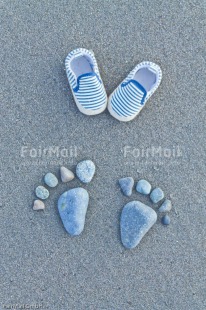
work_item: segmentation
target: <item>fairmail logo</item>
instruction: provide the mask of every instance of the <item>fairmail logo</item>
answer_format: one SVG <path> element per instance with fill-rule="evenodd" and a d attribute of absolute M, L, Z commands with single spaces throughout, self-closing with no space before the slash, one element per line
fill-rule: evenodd
<path fill-rule="evenodd" d="M 67 147 L 61 146 L 55 146 L 41 147 L 41 146 L 36 148 L 27 146 L 22 146 L 21 149 L 20 156 L 24 158 L 28 157 L 33 158 L 73 158 L 77 157 L 78 153 L 78 147 L 76 146 L 71 146 Z"/>
<path fill-rule="evenodd" d="M 178 158 L 183 156 L 183 153 L 180 147 L 179 146 L 175 146 L 168 148 L 160 146 L 153 146 L 146 148 L 137 148 L 130 146 L 126 145 L 128 146 L 124 146 L 123 151 L 123 156 L 126 158 L 147 158 L 151 157 L 166 158 Z"/>

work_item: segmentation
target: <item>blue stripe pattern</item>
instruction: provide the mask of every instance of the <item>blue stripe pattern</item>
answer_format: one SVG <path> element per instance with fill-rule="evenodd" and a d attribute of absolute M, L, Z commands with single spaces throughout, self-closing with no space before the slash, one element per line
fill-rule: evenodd
<path fill-rule="evenodd" d="M 147 94 L 146 90 L 135 80 L 131 80 L 129 81 L 121 84 L 114 92 L 111 99 L 111 105 L 113 109 L 119 116 L 123 116 L 126 117 L 131 116 L 139 112 L 142 108 L 143 107 L 145 98 Z"/>
<path fill-rule="evenodd" d="M 74 95 L 80 104 L 86 109 L 95 110 L 99 109 L 106 104 L 107 99 L 107 95 L 104 88 L 103 84 L 101 80 L 96 60 L 92 51 L 81 48 L 71 51 L 66 58 L 65 63 L 68 80 L 73 91 Z M 74 57 L 82 56 L 84 55 L 89 56 L 92 61 L 92 66 L 94 71 L 89 73 L 83 74 L 76 78 L 75 74 L 71 71 L 70 64 Z"/>
<path fill-rule="evenodd" d="M 86 109 L 90 109 L 95 110 L 100 108 L 104 105 L 107 98 L 106 94 L 104 90 L 102 82 L 100 81 L 96 75 L 97 74 L 86 74 L 79 77 L 77 87 L 72 91 L 74 91 L 79 103 Z"/>

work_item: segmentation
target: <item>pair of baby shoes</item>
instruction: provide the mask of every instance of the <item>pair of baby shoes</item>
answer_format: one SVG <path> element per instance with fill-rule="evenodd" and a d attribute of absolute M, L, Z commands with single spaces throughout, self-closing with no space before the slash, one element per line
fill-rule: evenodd
<path fill-rule="evenodd" d="M 91 50 L 87 50 L 83 48 L 78 48 L 69 53 L 65 61 L 66 71 L 69 83 L 76 103 L 79 110 L 86 115 L 95 115 L 104 111 L 107 106 L 111 115 L 120 121 L 126 122 L 135 118 L 144 106 L 147 101 L 156 90 L 160 84 L 162 77 L 162 72 L 160 68 L 157 64 L 147 61 L 145 61 L 137 65 L 129 74 L 125 79 L 113 92 L 108 98 L 102 81 L 94 54 Z"/>

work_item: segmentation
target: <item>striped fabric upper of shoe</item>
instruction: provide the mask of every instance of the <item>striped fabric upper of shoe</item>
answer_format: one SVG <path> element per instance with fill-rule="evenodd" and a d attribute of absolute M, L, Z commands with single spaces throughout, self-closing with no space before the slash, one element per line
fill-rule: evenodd
<path fill-rule="evenodd" d="M 123 118 L 126 117 L 130 117 L 134 115 L 137 115 L 144 106 L 147 101 L 155 91 L 158 87 L 161 81 L 162 73 L 160 67 L 154 63 L 146 61 L 137 65 L 129 74 L 125 79 L 115 90 L 110 97 L 110 105 L 112 110 L 119 116 Z M 149 67 L 154 70 L 157 74 L 157 81 L 155 85 L 152 89 L 148 91 L 135 79 L 135 75 L 139 69 L 144 67 Z"/>
<path fill-rule="evenodd" d="M 113 94 L 111 101 L 111 104 L 113 109 L 119 116 L 123 116 L 127 117 L 139 112 L 142 108 L 143 107 L 145 98 L 147 94 L 146 90 L 137 81 L 133 80 L 128 80 L 130 81 L 124 82 L 117 88 Z"/>
<path fill-rule="evenodd" d="M 89 109 L 95 110 L 98 109 L 105 104 L 105 102 L 107 99 L 102 83 L 97 74 L 93 73 L 87 73 L 89 74 L 84 74 L 79 77 L 77 83 L 77 85 L 73 90 L 79 102 L 84 108 Z"/>
<path fill-rule="evenodd" d="M 107 100 L 107 96 L 102 82 L 100 76 L 96 60 L 92 51 L 87 50 L 82 48 L 79 48 L 69 53 L 66 59 L 65 63 L 67 76 L 74 95 L 79 104 L 84 108 L 89 110 L 95 110 L 100 109 L 104 105 Z M 91 60 L 92 72 L 85 73 L 80 75 L 76 77 L 70 66 L 71 62 L 74 57 L 84 56 L 86 55 Z"/>

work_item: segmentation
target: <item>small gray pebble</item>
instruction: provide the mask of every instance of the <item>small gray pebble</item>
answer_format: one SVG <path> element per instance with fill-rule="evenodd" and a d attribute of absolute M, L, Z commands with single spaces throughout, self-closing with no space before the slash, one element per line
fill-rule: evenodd
<path fill-rule="evenodd" d="M 152 191 L 150 195 L 150 197 L 153 203 L 157 203 L 163 199 L 164 197 L 164 193 L 161 188 L 156 188 L 153 190 Z"/>
<path fill-rule="evenodd" d="M 51 173 L 47 173 L 44 177 L 44 180 L 46 184 L 50 187 L 52 187 L 52 188 L 57 186 L 58 182 L 58 180 L 55 175 Z"/>
<path fill-rule="evenodd" d="M 165 225 L 169 225 L 170 223 L 170 217 L 167 215 L 166 215 L 162 217 L 162 224 Z"/>
<path fill-rule="evenodd" d="M 84 160 L 77 164 L 76 170 L 76 174 L 79 179 L 84 183 L 89 183 L 92 179 L 94 175 L 95 171 L 95 164 L 90 160 Z"/>
<path fill-rule="evenodd" d="M 172 205 L 171 200 L 167 199 L 166 199 L 160 207 L 158 211 L 161 213 L 165 212 L 169 212 L 172 208 Z"/>
<path fill-rule="evenodd" d="M 60 171 L 62 183 L 63 182 L 65 183 L 70 181 L 74 179 L 74 175 L 72 171 L 62 166 L 61 168 L 60 166 Z"/>
<path fill-rule="evenodd" d="M 134 185 L 134 179 L 131 177 L 127 177 L 119 179 L 119 184 L 124 195 L 129 196 L 131 196 L 133 187 Z"/>
<path fill-rule="evenodd" d="M 37 211 L 40 210 L 44 210 L 45 208 L 45 203 L 44 205 L 43 201 L 39 200 L 36 200 L 34 201 L 33 210 Z"/>
<path fill-rule="evenodd" d="M 37 197 L 43 200 L 47 199 L 49 196 L 49 191 L 43 186 L 38 186 L 35 191 Z"/>
<path fill-rule="evenodd" d="M 147 195 L 150 193 L 151 189 L 151 184 L 147 181 L 143 179 L 141 180 L 139 180 L 136 187 L 136 191 L 142 194 Z"/>

